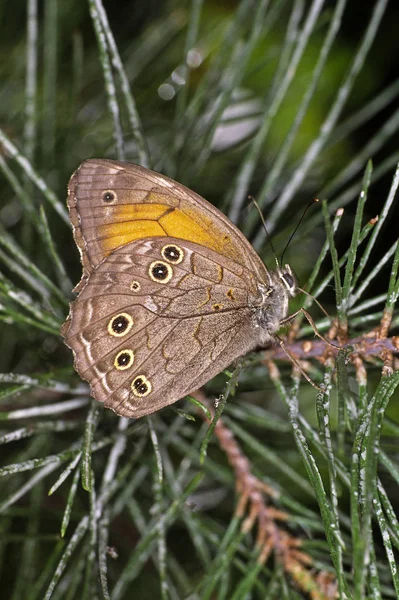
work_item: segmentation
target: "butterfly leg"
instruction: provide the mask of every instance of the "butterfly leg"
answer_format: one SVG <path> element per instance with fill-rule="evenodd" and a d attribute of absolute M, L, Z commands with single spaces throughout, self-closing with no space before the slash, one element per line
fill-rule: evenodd
<path fill-rule="evenodd" d="M 275 339 L 278 343 L 283 351 L 288 357 L 292 362 L 298 370 L 313 387 L 319 391 L 325 391 L 321 388 L 309 377 L 296 358 L 289 350 L 282 339 L 277 335 L 275 335 Z M 297 311 L 300 312 L 302 311 Z"/>
<path fill-rule="evenodd" d="M 340 349 L 340 347 L 333 343 L 322 335 L 318 330 L 316 325 L 313 319 L 307 310 L 303 308 L 301 308 L 291 315 L 285 318 L 280 321 L 280 325 L 284 325 L 291 322 L 298 314 L 302 313 L 305 317 L 314 331 L 315 335 L 332 347 Z"/>

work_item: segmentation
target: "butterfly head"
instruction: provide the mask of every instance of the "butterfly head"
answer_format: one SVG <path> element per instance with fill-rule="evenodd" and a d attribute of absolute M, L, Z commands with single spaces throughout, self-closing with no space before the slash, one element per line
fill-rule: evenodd
<path fill-rule="evenodd" d="M 297 282 L 290 265 L 286 264 L 283 268 L 278 267 L 277 272 L 280 280 L 285 288 L 287 292 L 290 297 L 295 297 L 297 290 Z"/>

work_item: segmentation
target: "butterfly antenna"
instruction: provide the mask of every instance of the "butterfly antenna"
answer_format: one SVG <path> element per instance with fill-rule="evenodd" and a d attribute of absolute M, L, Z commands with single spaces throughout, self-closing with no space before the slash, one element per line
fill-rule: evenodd
<path fill-rule="evenodd" d="M 317 299 L 317 298 L 302 288 L 298 287 L 297 285 L 297 290 L 305 295 L 314 301 L 320 309 L 325 315 L 329 320 L 331 323 L 332 321 L 332 320 L 330 316 L 323 306 L 322 305 Z"/>
<path fill-rule="evenodd" d="M 319 202 L 319 199 L 315 198 L 308 203 L 308 204 L 303 212 L 303 213 L 293 231 L 281 255 L 280 262 L 280 267 L 282 267 L 284 255 L 290 244 L 295 235 L 303 220 L 306 214 L 310 207 Z"/>
<path fill-rule="evenodd" d="M 269 233 L 267 228 L 266 223 L 261 210 L 255 198 L 251 195 L 247 197 L 252 201 L 258 212 L 264 229 L 269 243 L 273 253 L 278 268 L 280 266 L 279 263 L 277 255 L 272 242 L 271 237 Z"/>

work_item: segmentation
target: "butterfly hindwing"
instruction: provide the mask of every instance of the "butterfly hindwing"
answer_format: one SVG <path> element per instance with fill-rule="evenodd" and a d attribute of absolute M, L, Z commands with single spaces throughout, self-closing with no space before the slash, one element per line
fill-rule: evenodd
<path fill-rule="evenodd" d="M 74 351 L 76 368 L 81 376 L 90 383 L 93 396 L 120 414 L 130 417 L 138 417 L 155 411 L 194 390 L 230 364 L 234 359 L 259 345 L 258 332 L 251 307 L 260 301 L 255 278 L 252 272 L 234 261 L 200 245 L 168 237 L 156 237 L 132 242 L 116 250 L 91 273 L 82 291 L 71 307 L 69 325 L 64 333 L 66 343 Z"/>

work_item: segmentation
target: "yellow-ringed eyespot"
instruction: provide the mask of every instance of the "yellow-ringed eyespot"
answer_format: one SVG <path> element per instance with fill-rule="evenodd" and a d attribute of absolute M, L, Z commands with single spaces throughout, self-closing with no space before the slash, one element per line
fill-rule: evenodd
<path fill-rule="evenodd" d="M 173 276 L 173 272 L 172 268 L 168 263 L 161 261 L 155 261 L 151 263 L 148 271 L 149 275 L 153 281 L 164 284 L 169 282 Z"/>
<path fill-rule="evenodd" d="M 130 290 L 136 292 L 140 291 L 141 287 L 141 285 L 139 281 L 133 280 L 130 285 Z"/>
<path fill-rule="evenodd" d="M 134 354 L 132 350 L 128 349 L 124 349 L 119 352 L 116 356 L 114 362 L 114 366 L 119 370 L 125 370 L 129 368 L 133 365 L 134 361 Z"/>
<path fill-rule="evenodd" d="M 178 246 L 174 244 L 169 244 L 164 246 L 161 250 L 161 254 L 164 259 L 169 262 L 173 264 L 178 264 L 182 262 L 184 257 L 184 251 Z"/>
<path fill-rule="evenodd" d="M 104 190 L 101 195 L 102 201 L 106 204 L 115 204 L 117 200 L 117 196 L 115 192 L 112 190 Z"/>
<path fill-rule="evenodd" d="M 120 313 L 111 319 L 108 324 L 108 333 L 113 336 L 117 337 L 121 337 L 125 335 L 130 331 L 133 326 L 133 318 L 127 313 Z"/>
<path fill-rule="evenodd" d="M 133 380 L 131 384 L 131 389 L 134 395 L 138 397 L 144 397 L 148 395 L 152 390 L 152 386 L 149 380 L 143 375 L 137 375 Z"/>

